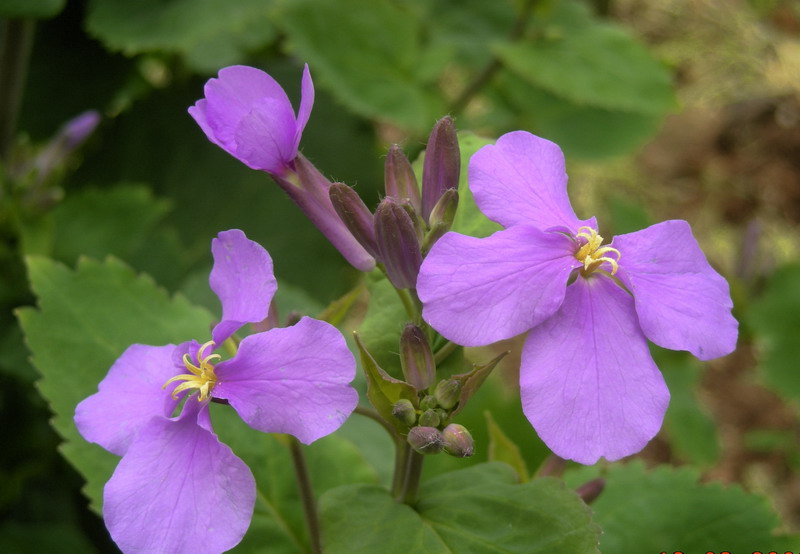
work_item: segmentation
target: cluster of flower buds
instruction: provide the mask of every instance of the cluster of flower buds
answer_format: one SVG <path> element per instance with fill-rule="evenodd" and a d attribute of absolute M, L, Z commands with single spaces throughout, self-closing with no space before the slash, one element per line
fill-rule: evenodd
<path fill-rule="evenodd" d="M 393 145 L 388 152 L 385 165 L 385 197 L 373 214 L 353 189 L 342 183 L 334 183 L 329 190 L 331 203 L 345 226 L 365 250 L 384 266 L 387 276 L 394 286 L 401 289 L 415 288 L 422 259 L 432 246 L 452 225 L 458 202 L 457 190 L 460 173 L 460 152 L 453 119 L 448 116 L 437 122 L 429 138 L 424 162 L 421 195 L 414 171 L 407 157 L 397 145 Z"/>

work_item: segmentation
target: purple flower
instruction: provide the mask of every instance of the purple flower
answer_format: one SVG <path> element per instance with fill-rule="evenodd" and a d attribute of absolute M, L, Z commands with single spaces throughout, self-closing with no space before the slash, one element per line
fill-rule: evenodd
<path fill-rule="evenodd" d="M 175 346 L 131 345 L 115 362 L 95 393 L 76 406 L 75 422 L 83 437 L 123 457 L 104 489 L 103 516 L 113 539 L 124 552 L 219 552 L 230 549 L 241 540 L 251 521 L 256 492 L 254 477 L 247 466 L 213 432 L 208 405 L 212 398 L 227 401 L 249 426 L 264 432 L 290 433 L 307 444 L 338 429 L 357 405 L 357 392 L 348 385 L 355 375 L 355 361 L 338 330 L 324 322 L 305 317 L 292 327 L 274 329 L 244 337 L 234 358 L 224 361 L 212 351 L 245 324 L 264 321 L 277 286 L 268 252 L 237 229 L 220 233 L 211 243 L 214 262 L 209 284 L 222 302 L 223 318 L 213 329 L 212 340 L 202 345 L 194 341 Z"/>
<path fill-rule="evenodd" d="M 647 339 L 664 348 L 687 350 L 704 361 L 727 354 L 735 349 L 738 324 L 731 314 L 732 303 L 726 281 L 710 266 L 684 220 L 665 221 L 634 233 L 616 236 L 610 246 L 604 246 L 595 220 L 578 220 L 568 200 L 564 157 L 558 145 L 520 130 L 502 136 L 495 145 L 485 146 L 472 157 L 469 167 L 470 188 L 482 213 L 507 228 L 483 239 L 449 233 L 436 243 L 421 267 L 417 291 L 424 305 L 423 317 L 446 338 L 467 346 L 485 345 L 528 331 L 522 355 L 520 383 L 523 411 L 546 444 L 559 456 L 590 465 L 602 456 L 612 461 L 639 451 L 660 429 L 670 396 L 666 386 L 649 353 Z"/>
<path fill-rule="evenodd" d="M 268 74 L 258 69 L 246 66 L 233 66 L 221 69 L 218 78 L 209 80 L 204 87 L 205 97 L 189 108 L 189 112 L 206 134 L 210 140 L 253 169 L 261 170 L 277 175 L 284 175 L 292 166 L 292 162 L 296 158 L 302 133 L 309 118 L 314 99 L 314 87 L 307 64 L 302 77 L 302 95 L 299 109 L 296 118 L 290 101 L 281 86 Z"/>

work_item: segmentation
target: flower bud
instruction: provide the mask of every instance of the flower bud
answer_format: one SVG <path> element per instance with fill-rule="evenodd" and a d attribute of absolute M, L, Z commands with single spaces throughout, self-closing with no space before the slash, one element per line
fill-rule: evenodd
<path fill-rule="evenodd" d="M 358 194 L 350 187 L 342 183 L 333 183 L 329 190 L 331 203 L 339 217 L 353 236 L 364 248 L 371 255 L 377 257 L 377 246 L 375 235 L 373 216 Z"/>
<path fill-rule="evenodd" d="M 452 379 L 448 379 L 439 382 L 436 387 L 434 395 L 437 401 L 438 405 L 447 410 L 452 409 L 459 401 L 461 389 L 461 384 L 459 381 Z"/>
<path fill-rule="evenodd" d="M 420 426 L 412 428 L 407 436 L 407 440 L 414 450 L 422 454 L 436 454 L 442 451 L 444 445 L 442 433 L 437 428 Z"/>
<path fill-rule="evenodd" d="M 419 244 L 412 220 L 403 207 L 391 198 L 386 198 L 379 205 L 375 214 L 375 232 L 380 258 L 385 266 L 388 278 L 394 286 L 401 289 L 406 288 L 415 288 L 417 277 L 422 260 Z"/>
<path fill-rule="evenodd" d="M 397 144 L 391 146 L 387 154 L 385 165 L 385 192 L 387 197 L 392 197 L 401 201 L 408 200 L 416 212 L 421 212 L 421 201 L 416 177 L 409 161 Z"/>
<path fill-rule="evenodd" d="M 405 328 L 400 339 L 402 369 L 406 380 L 419 391 L 426 389 L 431 385 L 435 377 L 435 368 L 433 355 L 425 334 L 418 326 L 408 323 Z"/>
<path fill-rule="evenodd" d="M 586 504 L 591 504 L 602 492 L 605 486 L 605 478 L 597 478 L 583 484 L 576 489 L 576 492 Z"/>
<path fill-rule="evenodd" d="M 450 424 L 442 431 L 443 443 L 443 447 L 446 453 L 452 456 L 464 458 L 471 457 L 474 453 L 474 441 L 467 429 L 461 425 L 457 424 Z"/>
<path fill-rule="evenodd" d="M 424 412 L 424 410 L 433 409 L 438 407 L 438 403 L 435 397 L 430 395 L 426 395 L 420 402 L 420 407 Z"/>
<path fill-rule="evenodd" d="M 413 426 L 416 422 L 416 411 L 411 401 L 407 399 L 401 399 L 393 405 L 392 412 L 393 416 L 408 426 Z"/>
<path fill-rule="evenodd" d="M 428 140 L 423 170 L 422 205 L 422 216 L 426 221 L 430 221 L 429 217 L 433 208 L 447 189 L 457 188 L 460 174 L 460 151 L 456 132 L 453 120 L 450 116 L 446 116 L 437 122 Z"/>
<path fill-rule="evenodd" d="M 456 189 L 447 189 L 434 207 L 430 215 L 430 229 L 424 238 L 421 242 L 422 246 L 421 248 L 423 253 L 427 253 L 439 238 L 449 231 L 452 226 L 455 216 L 458 204 L 458 193 Z"/>
<path fill-rule="evenodd" d="M 419 419 L 419 425 L 425 427 L 438 427 L 440 424 L 440 419 L 437 410 L 429 409 L 422 413 Z"/>

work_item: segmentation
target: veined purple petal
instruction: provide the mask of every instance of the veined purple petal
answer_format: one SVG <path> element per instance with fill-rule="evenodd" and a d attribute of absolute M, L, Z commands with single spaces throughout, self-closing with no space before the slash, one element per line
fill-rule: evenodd
<path fill-rule="evenodd" d="M 669 400 L 669 393 L 662 376 L 651 358 L 646 340 L 639 326 L 632 297 L 605 276 L 595 276 L 587 280 L 581 277 L 569 286 L 561 309 L 552 317 L 531 331 L 523 348 L 520 382 L 523 411 L 542 439 L 556 455 L 585 464 L 594 464 L 601 456 L 612 461 L 640 451 L 659 432 Z"/>
<path fill-rule="evenodd" d="M 79 432 L 87 441 L 96 443 L 115 454 L 124 455 L 142 427 L 154 418 L 169 418 L 179 401 L 171 399 L 170 392 L 176 385 L 163 389 L 165 382 L 178 373 L 173 363 L 174 345 L 156 346 L 133 344 L 115 362 L 98 387 L 98 392 L 87 398 L 77 405 L 74 419 Z"/>
<path fill-rule="evenodd" d="M 305 317 L 292 327 L 275 329 L 246 337 L 241 342 L 236 357 L 216 366 L 217 383 L 212 394 L 218 398 L 227 399 L 244 421 L 257 430 L 292 434 L 306 445 L 337 430 L 354 410 L 358 400 L 357 392 L 349 385 L 355 375 L 355 361 L 340 332 L 334 327 L 324 322 Z"/>
<path fill-rule="evenodd" d="M 561 233 L 544 232 L 527 224 L 500 231 L 481 239 L 448 232 L 435 244 L 422 264 L 417 282 L 417 291 L 423 304 L 423 318 L 448 339 L 466 346 L 485 345 L 514 336 L 530 329 L 555 313 L 561 304 L 571 270 L 582 265 L 574 257 L 575 246 L 571 239 Z"/>
<path fill-rule="evenodd" d="M 226 445 L 222 444 L 211 430 L 207 415 L 207 406 L 189 398 L 179 419 L 155 419 L 143 428 L 122 459 L 104 489 L 103 516 L 112 538 L 124 552 L 217 553 L 228 550 L 240 542 L 251 521 L 255 500 L 255 481 L 249 469 Z"/>
<path fill-rule="evenodd" d="M 567 193 L 567 177 L 563 153 L 556 144 L 524 131 L 515 131 L 501 136 L 494 145 L 484 146 L 470 158 L 468 173 L 470 189 L 480 210 L 488 217 L 506 227 L 521 224 L 529 224 L 544 230 L 553 227 L 566 227 L 574 233 L 580 226 L 588 224 L 578 219 L 571 206 Z"/>
<path fill-rule="evenodd" d="M 252 169 L 262 170 L 274 174 L 283 174 L 289 164 L 297 155 L 297 148 L 295 143 L 296 127 L 295 118 L 291 106 L 273 98 L 263 98 L 254 102 L 251 111 L 241 118 L 233 136 L 235 143 L 236 157 Z"/>
<path fill-rule="evenodd" d="M 732 302 L 727 281 L 710 266 L 692 233 L 688 223 L 680 219 L 660 223 L 637 232 L 615 237 L 612 245 L 621 251 L 618 276 L 632 292 L 641 327 L 648 339 L 665 348 L 677 350 L 687 350 L 703 361 L 728 354 L 735 349 L 738 332 L 738 323 L 731 314 Z"/>
<path fill-rule="evenodd" d="M 215 132 L 210 126 L 207 119 L 207 103 L 206 99 L 201 99 L 188 109 L 189 114 L 193 117 L 210 141 L 227 151 L 230 155 L 235 155 L 234 151 L 219 140 L 218 139 Z M 231 146 L 235 148 L 235 143 L 231 142 Z"/>
<path fill-rule="evenodd" d="M 314 103 L 315 95 L 315 91 L 308 64 L 305 64 L 301 84 L 301 100 L 296 119 L 296 131 L 294 145 L 295 152 L 299 146 L 303 131 L 308 121 Z"/>
<path fill-rule="evenodd" d="M 235 229 L 219 233 L 217 238 L 213 239 L 211 247 L 214 260 L 214 265 L 209 278 L 210 286 L 222 303 L 222 320 L 215 327 L 212 333 L 212 338 L 218 347 L 244 324 L 260 322 L 267 317 L 271 301 L 277 289 L 277 283 L 273 273 L 273 266 L 271 258 L 266 250 L 256 242 L 249 240 L 241 230 Z"/>
<path fill-rule="evenodd" d="M 236 152 L 235 135 L 240 123 L 253 109 L 258 102 L 264 99 L 272 99 L 282 112 L 290 112 L 294 120 L 292 105 L 282 87 L 268 74 L 256 68 L 245 66 L 232 66 L 220 70 L 218 78 L 209 80 L 204 87 L 206 106 L 206 121 L 214 133 L 218 142 L 223 144 L 229 152 Z"/>

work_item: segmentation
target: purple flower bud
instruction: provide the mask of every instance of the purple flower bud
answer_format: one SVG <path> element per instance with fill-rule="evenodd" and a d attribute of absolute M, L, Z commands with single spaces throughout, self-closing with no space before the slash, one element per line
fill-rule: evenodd
<path fill-rule="evenodd" d="M 461 425 L 457 424 L 450 424 L 442 431 L 443 441 L 443 447 L 446 453 L 452 456 L 461 458 L 470 457 L 474 454 L 474 441 L 467 429 Z"/>
<path fill-rule="evenodd" d="M 38 174 L 39 183 L 44 181 L 54 170 L 63 165 L 69 156 L 89 138 L 101 121 L 101 116 L 96 110 L 90 110 L 80 114 L 66 122 L 51 141 L 45 147 L 33 162 Z"/>
<path fill-rule="evenodd" d="M 422 241 L 422 249 L 423 253 L 427 253 L 436 241 L 449 231 L 453 223 L 458 205 L 458 193 L 456 189 L 448 189 L 441 197 L 434 207 L 430 215 L 430 230 Z"/>
<path fill-rule="evenodd" d="M 447 410 L 452 409 L 459 401 L 462 384 L 458 381 L 453 379 L 448 379 L 439 382 L 436 387 L 434 395 L 437 401 L 438 405 Z"/>
<path fill-rule="evenodd" d="M 417 417 L 416 415 L 416 411 L 411 401 L 407 399 L 401 399 L 392 406 L 392 415 L 409 427 L 413 426 L 416 422 Z"/>
<path fill-rule="evenodd" d="M 583 484 L 576 489 L 576 492 L 586 504 L 590 504 L 597 499 L 604 489 L 605 485 L 605 478 L 597 478 Z"/>
<path fill-rule="evenodd" d="M 375 231 L 380 258 L 385 265 L 387 276 L 394 286 L 398 288 L 415 288 L 416 280 L 422 260 L 419 244 L 413 222 L 404 208 L 391 198 L 385 198 L 378 207 L 375 214 Z"/>
<path fill-rule="evenodd" d="M 444 445 L 442 434 L 438 429 L 431 427 L 418 426 L 411 429 L 407 437 L 407 440 L 414 450 L 421 454 L 438 454 L 443 449 Z"/>
<path fill-rule="evenodd" d="M 398 145 L 394 144 L 390 148 L 387 154 L 385 165 L 385 188 L 386 196 L 395 198 L 401 201 L 408 200 L 417 212 L 421 212 L 421 201 L 416 177 L 409 161 Z"/>
<path fill-rule="evenodd" d="M 456 132 L 453 120 L 450 116 L 446 116 L 437 122 L 428 140 L 423 170 L 422 205 L 422 216 L 427 222 L 433 208 L 447 189 L 457 188 L 460 174 L 460 151 Z"/>
<path fill-rule="evenodd" d="M 329 189 L 330 199 L 337 214 L 353 236 L 372 256 L 377 257 L 378 253 L 375 235 L 373 216 L 358 194 L 350 187 L 342 183 L 333 183 Z"/>
<path fill-rule="evenodd" d="M 420 328 L 412 324 L 407 324 L 401 336 L 400 342 L 401 350 L 401 364 L 406 381 L 419 391 L 426 389 L 431 385 L 435 377 L 435 367 L 433 355 L 426 336 Z"/>

